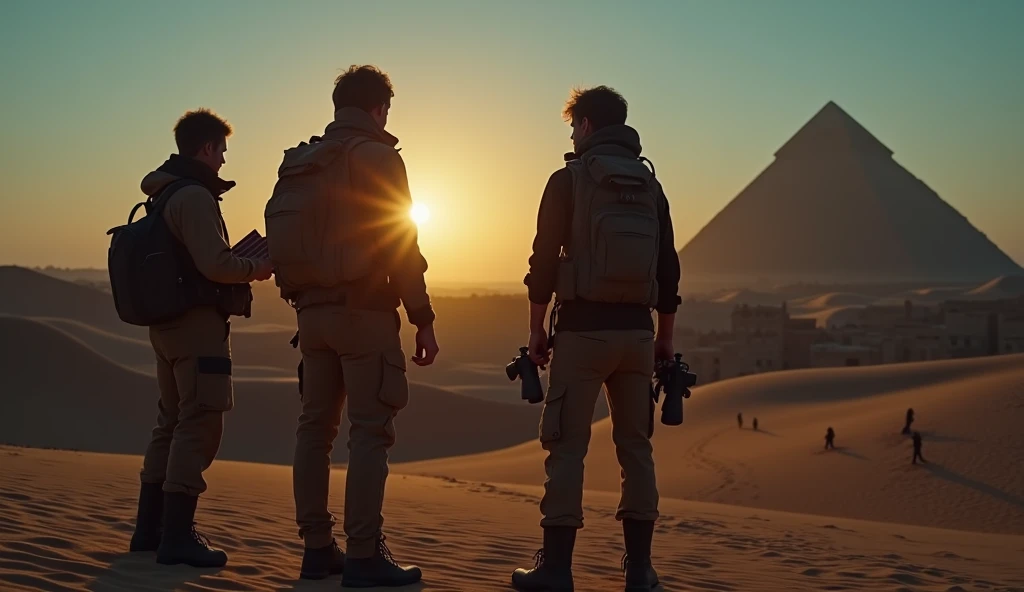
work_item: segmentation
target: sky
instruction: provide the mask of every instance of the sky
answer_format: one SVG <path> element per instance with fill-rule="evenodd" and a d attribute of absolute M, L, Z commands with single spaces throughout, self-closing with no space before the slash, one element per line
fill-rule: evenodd
<path fill-rule="evenodd" d="M 571 87 L 608 84 L 629 100 L 629 123 L 637 128 L 670 201 L 679 249 L 773 160 L 773 153 L 830 99 L 835 101 L 895 152 L 894 158 L 925 182 L 1019 263 L 1024 263 L 1024 202 L 1019 171 L 1024 158 L 1024 1 L 871 0 L 843 2 L 829 0 L 608 2 L 454 0 L 377 2 L 220 0 L 207 2 L 5 0 L 0 6 L 0 207 L 0 264 L 105 267 L 108 228 L 124 223 L 132 206 L 142 198 L 138 182 L 175 150 L 171 127 L 185 110 L 208 106 L 235 126 L 222 176 L 239 184 L 224 197 L 224 214 L 235 238 L 263 225 L 263 214 L 284 150 L 322 131 L 331 118 L 333 79 L 351 64 L 374 63 L 389 73 L 396 88 L 387 130 L 399 137 L 415 201 L 428 207 L 432 216 L 420 229 L 421 247 L 430 264 L 427 280 L 442 282 L 518 282 L 526 272 L 541 191 L 572 145 L 560 111 Z"/>

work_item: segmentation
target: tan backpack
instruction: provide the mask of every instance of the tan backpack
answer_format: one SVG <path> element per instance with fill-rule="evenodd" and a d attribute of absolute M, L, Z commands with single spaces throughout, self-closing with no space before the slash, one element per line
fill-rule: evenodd
<path fill-rule="evenodd" d="M 581 299 L 596 302 L 656 305 L 658 290 L 656 274 L 660 244 L 659 216 L 665 198 L 652 170 L 644 164 L 645 159 L 606 155 L 585 155 L 566 164 L 573 176 L 573 206 L 571 238 L 563 250 L 556 293 L 558 301 Z"/>
<path fill-rule="evenodd" d="M 354 148 L 370 138 L 356 136 L 341 141 L 315 138 L 311 141 L 287 150 L 278 172 L 279 177 L 265 210 L 266 237 L 277 284 L 284 299 L 294 301 L 304 290 L 333 287 L 366 277 L 372 269 L 371 254 L 365 240 L 360 240 L 358 206 L 352 194 L 348 157 Z"/>

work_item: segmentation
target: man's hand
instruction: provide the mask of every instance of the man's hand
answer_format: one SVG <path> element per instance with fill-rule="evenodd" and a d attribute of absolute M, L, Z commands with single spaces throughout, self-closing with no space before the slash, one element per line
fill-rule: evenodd
<path fill-rule="evenodd" d="M 655 342 L 655 359 L 656 363 L 661 362 L 673 361 L 675 352 L 672 339 L 657 339 Z"/>
<path fill-rule="evenodd" d="M 256 261 L 256 266 L 254 280 L 257 281 L 264 281 L 270 279 L 273 273 L 273 265 L 269 259 L 260 259 Z"/>
<path fill-rule="evenodd" d="M 531 331 L 529 342 L 529 357 L 537 366 L 544 367 L 549 363 L 549 352 L 550 352 L 547 335 L 543 330 L 539 331 Z"/>
<path fill-rule="evenodd" d="M 434 331 L 433 324 L 418 328 L 415 338 L 416 346 L 416 353 L 411 360 L 419 366 L 428 366 L 432 364 L 439 352 L 439 348 Z"/>

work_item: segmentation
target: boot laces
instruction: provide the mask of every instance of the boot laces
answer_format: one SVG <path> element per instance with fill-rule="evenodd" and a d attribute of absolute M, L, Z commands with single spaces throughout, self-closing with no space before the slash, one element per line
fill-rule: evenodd
<path fill-rule="evenodd" d="M 545 560 L 545 556 L 544 549 L 540 549 L 534 554 L 535 566 L 535 570 L 543 566 Z"/>
<path fill-rule="evenodd" d="M 193 523 L 191 529 L 190 533 L 193 540 L 197 542 L 201 545 L 208 549 L 211 547 L 210 539 L 204 535 L 196 530 L 195 523 Z"/>
<path fill-rule="evenodd" d="M 383 534 L 381 534 L 378 544 L 378 549 L 381 556 L 388 562 L 392 564 L 397 566 L 398 564 L 395 560 L 390 550 L 385 543 L 387 537 Z"/>

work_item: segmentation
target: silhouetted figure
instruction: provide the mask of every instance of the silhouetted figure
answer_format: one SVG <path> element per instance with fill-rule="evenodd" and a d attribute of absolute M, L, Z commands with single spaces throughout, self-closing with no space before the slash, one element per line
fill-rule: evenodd
<path fill-rule="evenodd" d="M 926 462 L 922 455 L 921 451 L 922 447 L 922 438 L 919 432 L 914 431 L 913 436 L 913 442 L 914 454 L 912 464 L 917 464 L 917 461 L 919 458 L 922 463 Z"/>
<path fill-rule="evenodd" d="M 902 434 L 906 435 L 911 433 L 911 426 L 914 420 L 914 411 L 912 408 L 908 408 L 906 415 L 906 422 Z"/>
<path fill-rule="evenodd" d="M 737 416 L 737 420 L 738 426 L 741 430 L 743 427 L 743 417 L 742 413 L 738 413 Z"/>
<path fill-rule="evenodd" d="M 757 431 L 758 429 L 758 420 L 756 417 L 753 419 L 752 426 L 754 431 Z"/>
<path fill-rule="evenodd" d="M 825 450 L 834 449 L 834 439 L 835 435 L 834 431 L 832 427 L 828 427 L 825 437 Z"/>

